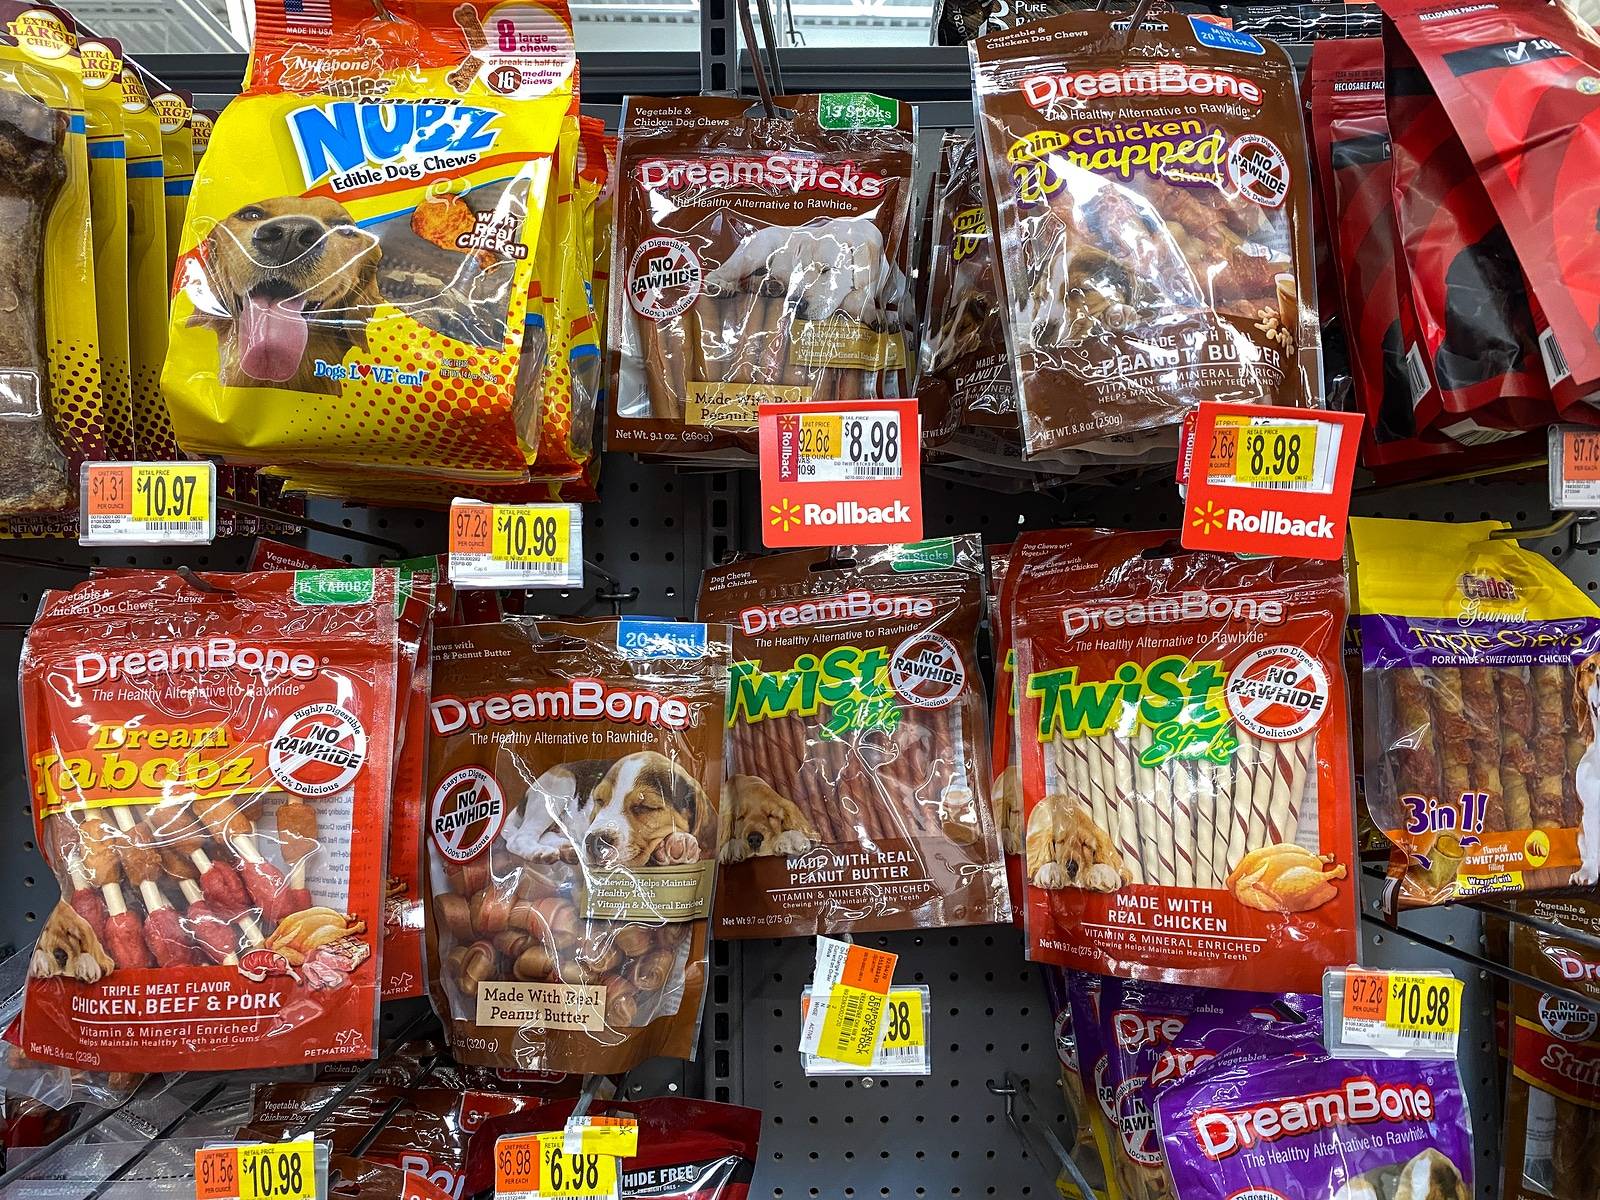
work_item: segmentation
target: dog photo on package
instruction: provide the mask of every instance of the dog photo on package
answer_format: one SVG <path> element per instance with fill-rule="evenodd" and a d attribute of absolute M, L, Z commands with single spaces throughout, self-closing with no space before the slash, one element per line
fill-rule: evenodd
<path fill-rule="evenodd" d="M 512 480 L 524 475 L 532 414 L 513 402 L 529 292 L 557 137 L 575 97 L 574 54 L 566 3 L 447 3 L 407 0 L 380 9 L 335 0 L 330 21 L 261 7 L 246 90 L 220 117 L 196 180 L 175 274 L 171 342 L 162 382 L 185 450 L 254 465 L 363 463 L 418 468 L 445 463 L 469 479 Z"/>

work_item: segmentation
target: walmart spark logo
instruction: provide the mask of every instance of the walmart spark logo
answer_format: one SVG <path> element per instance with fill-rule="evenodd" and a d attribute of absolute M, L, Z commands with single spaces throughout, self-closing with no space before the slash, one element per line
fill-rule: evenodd
<path fill-rule="evenodd" d="M 778 527 L 779 531 L 786 533 L 802 523 L 801 509 L 798 505 L 787 499 L 781 499 L 779 502 L 770 506 L 771 523 Z"/>
<path fill-rule="evenodd" d="M 1213 502 L 1207 500 L 1203 509 L 1197 510 L 1195 517 L 1191 520 L 1191 525 L 1199 529 L 1202 534 L 1209 534 L 1216 531 L 1224 526 L 1226 519 L 1226 511 Z"/>

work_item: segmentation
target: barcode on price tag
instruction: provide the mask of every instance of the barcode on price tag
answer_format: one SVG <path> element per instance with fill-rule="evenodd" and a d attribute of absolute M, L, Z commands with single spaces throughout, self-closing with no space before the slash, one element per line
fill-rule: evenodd
<path fill-rule="evenodd" d="M 565 1146 L 563 1130 L 543 1133 L 501 1136 L 495 1143 L 495 1199 L 501 1200 L 617 1200 L 619 1186 L 618 1157 L 612 1154 L 583 1152 L 570 1153 Z"/>
<path fill-rule="evenodd" d="M 197 1151 L 195 1158 L 196 1200 L 316 1200 L 318 1193 L 318 1174 L 315 1142 L 310 1136 L 296 1140 L 275 1144 L 255 1143 L 209 1147 Z"/>
<path fill-rule="evenodd" d="M 451 505 L 449 532 L 449 575 L 452 583 L 463 588 L 562 588 L 580 586 L 583 578 L 581 506 L 574 504 L 490 504 L 475 500 L 457 499 Z"/>
<path fill-rule="evenodd" d="M 804 1053 L 860 1068 L 868 1066 L 881 1042 L 889 992 L 897 955 L 826 937 L 818 937 L 815 968 L 811 989 L 815 1002 L 803 1016 L 799 1048 Z"/>
<path fill-rule="evenodd" d="M 216 468 L 211 462 L 84 463 L 80 470 L 80 545 L 205 545 L 214 539 L 216 527 Z"/>
<path fill-rule="evenodd" d="M 884 1020 L 883 1040 L 865 1067 L 826 1059 L 810 1053 L 801 1054 L 806 1075 L 856 1075 L 864 1072 L 872 1074 L 921 1076 L 931 1073 L 928 1030 L 930 1021 L 930 994 L 927 985 L 892 989 L 887 994 Z M 802 1020 L 809 1016 L 814 990 L 808 986 L 802 993 Z"/>
<path fill-rule="evenodd" d="M 1328 971 L 1324 986 L 1330 1013 L 1337 1011 L 1340 1016 L 1329 1049 L 1347 1058 L 1374 1051 L 1388 1055 L 1439 1058 L 1454 1058 L 1460 1030 L 1464 983 L 1445 972 L 1398 972 L 1353 968 L 1343 971 Z"/>
<path fill-rule="evenodd" d="M 891 410 L 869 410 L 847 413 L 809 413 L 801 416 L 797 476 L 799 482 L 854 482 L 868 480 L 898 480 L 902 473 L 901 417 L 898 412 Z"/>

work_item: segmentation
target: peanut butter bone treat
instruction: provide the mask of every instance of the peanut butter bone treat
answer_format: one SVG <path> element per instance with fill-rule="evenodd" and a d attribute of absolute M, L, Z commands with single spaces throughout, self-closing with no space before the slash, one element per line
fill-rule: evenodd
<path fill-rule="evenodd" d="M 0 91 L 0 434 L 0 514 L 61 508 L 70 501 L 67 465 L 52 429 L 41 300 L 44 288 L 44 224 L 54 198 L 67 173 L 63 148 L 67 116 L 17 92 Z"/>

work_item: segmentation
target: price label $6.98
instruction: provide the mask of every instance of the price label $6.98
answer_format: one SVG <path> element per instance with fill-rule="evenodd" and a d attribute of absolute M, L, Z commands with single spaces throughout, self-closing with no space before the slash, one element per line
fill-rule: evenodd
<path fill-rule="evenodd" d="M 497 1140 L 495 1151 L 495 1200 L 616 1200 L 619 1186 L 618 1157 L 600 1153 L 569 1153 L 565 1147 L 563 1131 L 537 1134 L 505 1136 Z"/>

